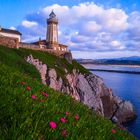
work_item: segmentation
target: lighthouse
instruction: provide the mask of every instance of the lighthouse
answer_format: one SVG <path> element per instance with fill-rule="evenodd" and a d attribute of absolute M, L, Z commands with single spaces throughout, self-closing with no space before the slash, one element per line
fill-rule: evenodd
<path fill-rule="evenodd" d="M 47 28 L 46 41 L 48 45 L 48 47 L 49 49 L 58 50 L 60 49 L 58 42 L 58 20 L 53 10 L 52 11 L 50 14 L 48 19 L 47 20 Z"/>

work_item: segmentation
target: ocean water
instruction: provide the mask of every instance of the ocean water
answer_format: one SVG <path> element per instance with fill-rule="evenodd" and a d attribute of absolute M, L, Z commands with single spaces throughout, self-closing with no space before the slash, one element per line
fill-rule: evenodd
<path fill-rule="evenodd" d="M 123 73 L 107 72 L 97 71 L 93 71 L 91 72 L 101 77 L 104 81 L 107 86 L 113 89 L 114 96 L 115 95 L 119 96 L 122 98 L 126 100 L 127 100 L 131 101 L 135 108 L 136 114 L 137 114 L 137 118 L 133 121 L 127 124 L 126 125 L 127 129 L 132 133 L 139 139 L 140 139 L 140 74 L 133 74 Z M 121 70 L 140 71 L 140 67 L 128 67 L 116 66 L 117 70 Z M 103 69 L 109 69 L 113 70 L 115 69 L 111 66 L 99 66 L 91 65 L 89 66 L 88 64 L 88 68 L 94 69 L 95 68 L 99 67 Z M 85 67 L 87 67 L 86 65 Z"/>

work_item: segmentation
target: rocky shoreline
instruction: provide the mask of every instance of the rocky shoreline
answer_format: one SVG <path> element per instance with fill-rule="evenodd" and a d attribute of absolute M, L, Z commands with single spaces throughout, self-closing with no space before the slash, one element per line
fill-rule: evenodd
<path fill-rule="evenodd" d="M 95 111 L 99 114 L 111 120 L 116 123 L 120 123 L 119 124 L 127 122 L 133 120 L 136 116 L 134 109 L 134 108 L 131 102 L 123 100 L 122 99 L 118 97 L 113 95 L 113 93 L 111 89 L 106 87 L 106 86 L 101 78 L 93 74 L 81 74 L 78 70 L 74 69 L 73 69 L 72 73 L 68 73 L 66 69 L 65 71 L 66 73 L 65 77 L 67 81 L 66 83 L 62 78 L 63 77 L 58 77 L 57 73 L 55 69 L 48 68 L 46 64 L 43 64 L 40 60 L 36 59 L 31 55 L 26 58 L 27 62 L 35 66 L 38 71 L 39 71 L 42 81 L 43 84 L 47 85 L 55 90 L 65 93 L 69 94 L 71 96 L 76 100 L 80 101 L 86 105 L 91 109 Z"/>

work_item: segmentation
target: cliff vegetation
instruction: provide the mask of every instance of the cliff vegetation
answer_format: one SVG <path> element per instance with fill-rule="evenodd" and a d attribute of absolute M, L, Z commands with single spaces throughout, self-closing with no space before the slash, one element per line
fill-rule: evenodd
<path fill-rule="evenodd" d="M 47 65 L 47 66 L 56 70 L 58 75 L 68 82 L 64 76 L 67 70 L 70 74 L 74 68 L 82 74 L 88 74 L 90 73 L 75 61 L 70 64 L 65 60 L 46 53 L 31 50 L 21 49 L 11 49 L 0 45 L 0 111 L 0 138 L 3 140 L 8 139 L 13 140 L 18 139 L 23 140 L 27 139 L 52 140 L 60 139 L 83 140 L 123 140 L 131 140 L 135 139 L 134 136 L 129 133 L 125 130 L 119 128 L 114 124 L 110 121 L 99 115 L 94 111 L 90 109 L 85 105 L 75 100 L 68 95 L 67 94 L 56 91 L 41 83 L 40 75 L 36 68 L 32 65 L 26 62 L 25 57 L 26 57 L 32 54 L 34 58 L 37 58 Z"/>

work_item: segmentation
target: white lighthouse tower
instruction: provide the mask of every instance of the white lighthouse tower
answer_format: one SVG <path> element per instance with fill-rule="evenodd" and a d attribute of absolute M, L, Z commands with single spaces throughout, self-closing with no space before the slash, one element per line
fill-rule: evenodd
<path fill-rule="evenodd" d="M 58 19 L 56 17 L 55 13 L 52 11 L 50 14 L 48 19 L 47 20 L 47 30 L 46 41 L 48 45 L 48 46 L 50 49 L 59 50 L 58 39 Z"/>

